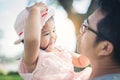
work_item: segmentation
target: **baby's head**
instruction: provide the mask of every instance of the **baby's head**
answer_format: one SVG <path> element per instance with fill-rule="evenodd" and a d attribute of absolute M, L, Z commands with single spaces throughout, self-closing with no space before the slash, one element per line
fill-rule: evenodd
<path fill-rule="evenodd" d="M 24 29 L 26 25 L 29 13 L 27 9 L 22 10 L 21 12 L 17 17 L 14 27 L 16 32 L 19 37 L 19 38 L 16 42 L 15 40 L 15 44 L 18 44 L 24 40 Z M 51 18 L 52 18 L 54 14 L 54 10 L 50 9 L 49 8 L 47 12 L 42 14 L 42 26 L 44 26 L 47 21 Z"/>
<path fill-rule="evenodd" d="M 50 51 L 54 50 L 55 47 L 54 47 L 56 40 L 56 36 L 57 38 L 56 34 L 54 22 L 53 16 L 49 18 L 45 24 L 41 32 L 41 41 L 40 48 L 49 52 Z"/>

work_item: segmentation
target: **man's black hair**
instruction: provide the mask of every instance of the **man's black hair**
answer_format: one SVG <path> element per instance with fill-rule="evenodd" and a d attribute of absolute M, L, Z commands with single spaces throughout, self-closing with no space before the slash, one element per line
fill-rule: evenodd
<path fill-rule="evenodd" d="M 104 13 L 105 15 L 105 17 L 99 21 L 97 25 L 98 33 L 99 33 L 105 36 L 107 38 L 101 38 L 98 36 L 97 35 L 96 42 L 97 44 L 98 42 L 106 40 L 112 43 L 114 47 L 113 54 L 113 59 L 116 63 L 120 64 L 120 0 L 98 0 L 98 2 L 99 8 L 103 15 Z"/>

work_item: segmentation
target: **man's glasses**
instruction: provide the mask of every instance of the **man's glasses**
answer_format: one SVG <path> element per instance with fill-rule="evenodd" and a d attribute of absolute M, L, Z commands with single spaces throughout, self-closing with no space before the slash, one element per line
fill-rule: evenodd
<path fill-rule="evenodd" d="M 83 23 L 80 29 L 80 33 L 83 34 L 84 33 L 88 30 L 92 32 L 98 36 L 104 39 L 107 39 L 108 40 L 105 36 L 100 33 L 99 33 L 91 28 L 90 28 L 88 24 L 89 22 L 87 18 Z"/>
<path fill-rule="evenodd" d="M 89 27 L 88 24 L 88 19 L 86 19 L 83 23 L 80 29 L 80 33 L 82 34 L 86 32 L 88 30 L 89 30 L 97 35 L 98 35 L 98 32 L 97 32 Z"/>

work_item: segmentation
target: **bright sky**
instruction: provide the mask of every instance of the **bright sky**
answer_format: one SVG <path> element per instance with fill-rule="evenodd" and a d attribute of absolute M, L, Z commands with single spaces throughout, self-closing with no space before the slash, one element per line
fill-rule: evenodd
<path fill-rule="evenodd" d="M 13 43 L 15 40 L 16 38 L 17 40 L 17 36 L 15 32 L 13 27 L 15 19 L 18 13 L 24 8 L 25 4 L 24 0 L 0 0 L 0 29 L 2 29 L 3 33 L 3 37 L 4 38 L 0 39 L 0 47 L 1 45 L 0 51 L 0 55 L 4 55 L 9 57 L 13 57 L 14 56 L 20 51 L 20 47 L 13 45 Z"/>
<path fill-rule="evenodd" d="M 8 57 L 13 57 L 20 54 L 23 50 L 23 46 L 22 44 L 18 45 L 15 45 L 13 44 L 16 39 L 18 39 L 18 38 L 14 30 L 14 28 L 13 28 L 16 17 L 21 10 L 26 6 L 25 0 L 0 0 L 0 29 L 2 29 L 3 33 L 3 37 L 4 38 L 0 39 L 0 55 L 4 55 Z M 67 14 L 65 12 L 62 7 L 59 7 L 59 9 L 54 8 L 56 13 L 55 17 L 55 21 L 58 37 L 57 45 L 58 44 L 60 44 L 65 48 L 69 50 L 74 51 L 76 46 L 76 40 L 75 36 L 74 27 L 73 23 L 67 18 Z M 81 7 L 79 6 L 73 6 L 76 8 Z M 89 2 L 88 1 L 88 0 L 84 0 L 85 1 Z M 82 1 L 84 1 L 82 0 L 80 0 Z M 90 0 L 89 1 L 90 3 Z"/>

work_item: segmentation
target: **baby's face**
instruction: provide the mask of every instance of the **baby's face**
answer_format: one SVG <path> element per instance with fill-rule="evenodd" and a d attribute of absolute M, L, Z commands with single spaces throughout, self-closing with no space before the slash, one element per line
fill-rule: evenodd
<path fill-rule="evenodd" d="M 42 30 L 41 37 L 41 41 L 40 48 L 47 51 L 51 51 L 55 48 L 54 47 L 56 40 L 56 35 L 54 22 L 53 18 L 52 18 L 48 20 Z"/>

